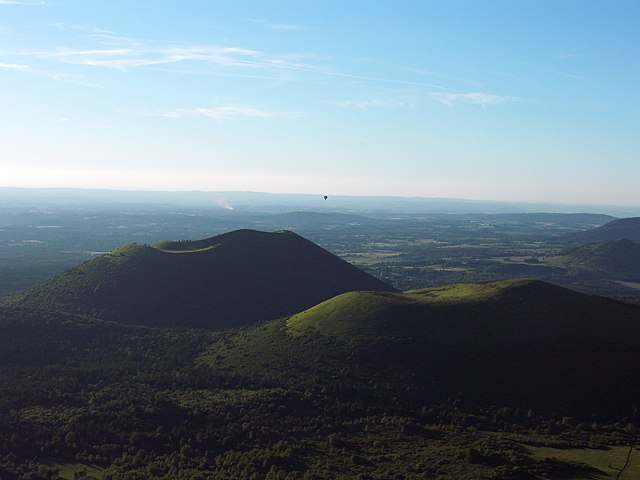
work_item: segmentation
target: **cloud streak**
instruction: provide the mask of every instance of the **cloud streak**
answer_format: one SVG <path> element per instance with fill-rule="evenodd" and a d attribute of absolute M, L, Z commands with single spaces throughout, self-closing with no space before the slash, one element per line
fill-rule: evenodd
<path fill-rule="evenodd" d="M 266 28 L 278 30 L 299 31 L 304 31 L 308 29 L 303 26 L 299 25 L 278 23 L 274 23 L 263 20 L 257 19 L 247 19 L 251 22 Z"/>
<path fill-rule="evenodd" d="M 301 80 L 301 76 L 316 77 L 314 81 L 345 81 L 406 86 L 436 90 L 445 89 L 440 85 L 407 79 L 362 74 L 321 64 L 317 56 L 309 53 L 271 53 L 258 49 L 214 44 L 164 43 L 123 36 L 114 31 L 89 25 L 51 23 L 51 27 L 63 31 L 80 33 L 86 43 L 81 47 L 59 48 L 23 51 L 5 51 L 5 58 L 15 63 L 49 62 L 44 68 L 55 70 L 54 64 L 116 70 L 124 73 L 138 69 L 153 68 L 155 72 L 161 69 L 182 74 L 217 75 L 274 80 L 288 82 Z M 261 20 L 250 20 L 265 27 L 292 30 L 304 28 L 294 25 L 269 23 Z M 358 108 L 366 108 L 376 106 L 372 104 Z M 22 1 L 18 0 L 0 0 L 5 1 Z"/>
<path fill-rule="evenodd" d="M 23 64 L 5 63 L 0 63 L 0 70 L 11 70 L 15 71 L 28 73 L 32 72 L 32 69 L 28 66 Z"/>
<path fill-rule="evenodd" d="M 355 108 L 359 109 L 378 108 L 398 108 L 405 107 L 409 105 L 407 102 L 399 100 L 387 100 L 372 99 L 368 100 L 339 100 L 335 101 L 331 100 L 324 103 L 341 108 Z"/>
<path fill-rule="evenodd" d="M 44 1 L 38 1 L 18 0 L 0 0 L 0 5 L 25 5 L 29 6 L 38 5 L 43 5 L 47 3 Z"/>
<path fill-rule="evenodd" d="M 219 122 L 241 118 L 266 119 L 273 118 L 299 116 L 300 112 L 284 112 L 270 111 L 250 106 L 238 105 L 225 105 L 210 108 L 206 107 L 186 108 L 158 113 L 135 112 L 125 109 L 118 109 L 119 112 L 129 114 L 139 114 L 148 116 L 161 117 L 175 119 L 209 119 Z"/>
<path fill-rule="evenodd" d="M 86 25 L 52 24 L 55 28 L 83 33 L 84 37 L 92 42 L 85 48 L 60 48 L 51 50 L 8 52 L 11 65 L 24 65 L 22 72 L 39 73 L 54 79 L 92 86 L 80 75 L 70 75 L 50 72 L 54 63 L 92 68 L 100 68 L 126 72 L 145 68 L 182 74 L 215 75 L 272 80 L 287 82 L 300 81 L 302 76 L 311 77 L 315 81 L 348 81 L 359 84 L 369 83 L 392 85 L 431 90 L 440 92 L 431 94 L 432 99 L 450 106 L 459 103 L 470 103 L 485 106 L 513 101 L 513 98 L 481 93 L 447 93 L 445 86 L 412 79 L 387 77 L 340 70 L 317 62 L 317 57 L 309 54 L 279 54 L 238 46 L 224 46 L 212 44 L 165 44 L 121 36 L 116 32 Z M 411 106 L 407 101 L 367 99 L 358 101 L 350 100 L 325 102 L 340 108 L 395 108 Z M 468 79 L 453 77 L 440 73 L 422 70 L 413 70 L 415 74 L 471 83 Z M 47 70 L 27 67 L 25 58 L 48 63 Z M 225 118 L 225 113 L 216 111 L 211 116 Z M 274 26 L 263 21 L 251 20 L 267 26 Z"/>
<path fill-rule="evenodd" d="M 175 118 L 207 118 L 219 121 L 242 117 L 255 118 L 268 118 L 276 116 L 276 113 L 266 111 L 251 107 L 237 106 L 220 106 L 222 107 L 207 108 L 181 109 L 171 112 L 167 112 L 163 114 L 164 117 Z"/>
<path fill-rule="evenodd" d="M 450 81 L 459 82 L 473 88 L 479 88 L 483 87 L 483 83 L 469 78 L 452 75 L 451 74 L 417 68 L 409 67 L 411 68 L 405 68 L 405 71 L 412 74 L 421 76 L 426 77 L 433 77 L 442 79 Z"/>
<path fill-rule="evenodd" d="M 295 74 L 304 74 L 327 78 L 393 84 L 435 89 L 442 89 L 442 86 L 424 82 L 364 75 L 341 71 L 330 67 L 313 63 L 314 55 L 308 54 L 271 54 L 260 50 L 235 46 L 223 46 L 207 44 L 194 44 L 154 45 L 147 41 L 120 36 L 115 32 L 94 27 L 60 24 L 53 24 L 55 28 L 85 32 L 86 36 L 94 42 L 93 48 L 61 48 L 54 50 L 11 52 L 15 58 L 33 58 L 41 60 L 66 64 L 110 69 L 126 72 L 140 68 L 150 67 L 173 66 L 177 72 L 188 73 L 195 71 L 193 67 L 197 64 L 201 69 L 200 74 L 221 74 L 242 76 L 251 71 L 262 71 L 286 81 L 296 80 Z"/>
<path fill-rule="evenodd" d="M 200 46 L 173 46 L 152 48 L 139 46 L 131 47 L 77 50 L 69 49 L 38 53 L 38 57 L 59 61 L 64 63 L 108 68 L 125 71 L 141 67 L 172 64 L 187 62 L 199 62 L 220 67 L 275 69 L 291 71 L 309 71 L 314 70 L 313 66 L 297 62 L 293 62 L 284 56 L 269 55 L 259 51 L 240 47 L 224 47 L 209 45 Z"/>
<path fill-rule="evenodd" d="M 486 93 L 477 92 L 463 93 L 439 92 L 433 92 L 428 96 L 432 99 L 451 107 L 457 104 L 462 103 L 477 105 L 483 107 L 515 102 L 518 98 L 510 96 L 504 96 Z"/>
<path fill-rule="evenodd" d="M 23 73 L 44 76 L 52 80 L 65 82 L 87 87 L 99 87 L 99 85 L 88 81 L 79 75 L 57 72 L 53 72 L 41 69 L 33 68 L 29 65 L 12 63 L 0 63 L 0 70 L 8 70 Z"/>

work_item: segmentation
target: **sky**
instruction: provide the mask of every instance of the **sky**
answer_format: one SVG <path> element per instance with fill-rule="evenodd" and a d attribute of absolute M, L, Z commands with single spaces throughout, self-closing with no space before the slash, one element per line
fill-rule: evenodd
<path fill-rule="evenodd" d="M 581 0 L 459 0 L 276 0 L 0 0 L 0 186 L 275 192 L 338 195 L 388 195 L 585 204 L 640 205 L 640 0 Z"/>

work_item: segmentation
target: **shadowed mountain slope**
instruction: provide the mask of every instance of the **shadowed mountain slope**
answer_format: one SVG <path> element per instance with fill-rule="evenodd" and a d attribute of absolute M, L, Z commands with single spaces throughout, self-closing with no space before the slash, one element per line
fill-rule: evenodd
<path fill-rule="evenodd" d="M 354 292 L 343 294 L 290 317 L 244 331 L 229 342 L 212 348 L 216 357 L 207 359 L 213 367 L 235 365 L 247 375 L 265 378 L 277 376 L 278 371 L 300 383 L 313 378 L 316 384 L 332 383 L 334 387 L 373 396 L 386 389 L 392 401 L 422 403 L 458 398 L 468 405 L 491 405 L 532 408 L 538 412 L 554 412 L 585 417 L 595 413 L 605 415 L 622 415 L 630 413 L 640 391 L 637 379 L 640 374 L 640 308 L 607 299 L 582 294 L 546 283 L 532 280 L 508 280 L 488 283 L 455 285 L 398 293 Z"/>
<path fill-rule="evenodd" d="M 356 290 L 394 291 L 391 287 L 296 234 L 286 231 L 270 233 L 247 230 L 240 230 L 198 241 L 160 242 L 152 246 L 133 244 L 126 245 L 108 254 L 84 263 L 40 285 L 10 297 L 4 304 L 92 315 L 119 323 L 154 326 L 221 328 L 234 327 L 276 318 L 302 310 L 341 293 Z"/>
<path fill-rule="evenodd" d="M 571 249 L 552 259 L 551 263 L 564 267 L 571 273 L 579 273 L 583 272 L 601 274 L 605 274 L 615 279 L 626 280 L 640 280 L 640 244 L 627 239 L 595 243 L 586 245 Z"/>
<path fill-rule="evenodd" d="M 636 242 L 640 242 L 640 217 L 633 217 L 615 220 L 593 229 L 582 232 L 577 232 L 566 236 L 561 239 L 564 243 L 573 244 L 585 244 L 626 239 Z"/>

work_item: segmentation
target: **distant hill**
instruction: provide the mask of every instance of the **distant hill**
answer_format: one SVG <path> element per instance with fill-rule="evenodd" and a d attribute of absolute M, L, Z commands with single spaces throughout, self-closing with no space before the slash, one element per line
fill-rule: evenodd
<path fill-rule="evenodd" d="M 564 267 L 571 274 L 587 273 L 604 274 L 613 279 L 622 280 L 640 280 L 640 243 L 625 239 L 621 240 L 607 241 L 584 245 L 566 251 L 550 260 L 552 264 Z"/>
<path fill-rule="evenodd" d="M 130 244 L 82 264 L 35 287 L 19 293 L 4 301 L 5 305 L 48 309 L 54 311 L 93 315 L 102 319 L 136 325 L 182 327 L 225 328 L 252 324 L 259 321 L 273 319 L 305 309 L 341 293 L 356 290 L 394 291 L 391 287 L 296 234 L 286 231 L 271 233 L 248 230 L 239 230 L 214 237 L 195 241 L 163 241 L 153 245 Z"/>
<path fill-rule="evenodd" d="M 640 217 L 634 217 L 615 220 L 593 229 L 582 232 L 578 232 L 567 235 L 561 239 L 564 243 L 576 245 L 627 239 L 636 242 L 640 242 Z"/>
<path fill-rule="evenodd" d="M 629 413 L 640 392 L 640 308 L 603 298 L 586 295 L 535 280 L 508 280 L 488 283 L 454 285 L 400 293 L 378 292 L 351 292 L 338 296 L 291 317 L 254 328 L 212 347 L 211 368 L 235 366 L 243 375 L 277 379 L 278 371 L 300 384 L 309 381 L 367 395 L 380 395 L 380 384 L 389 392 L 390 401 L 428 403 L 457 398 L 468 406 L 491 405 L 531 408 L 538 412 L 561 412 L 566 415 L 588 416 L 593 413 L 612 415 Z"/>

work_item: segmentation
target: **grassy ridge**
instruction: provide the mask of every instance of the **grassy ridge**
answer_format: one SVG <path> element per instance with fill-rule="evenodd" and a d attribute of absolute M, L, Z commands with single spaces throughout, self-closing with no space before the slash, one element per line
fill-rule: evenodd
<path fill-rule="evenodd" d="M 640 317 L 640 308 L 606 299 L 582 294 L 536 280 L 511 279 L 502 281 L 444 286 L 399 293 L 354 292 L 339 296 L 290 317 L 287 323 L 290 332 L 296 335 L 309 331 L 338 336 L 377 335 L 401 335 L 418 336 L 429 342 L 516 342 L 534 339 L 571 338 L 575 341 L 590 341 L 606 331 L 610 340 L 624 344 L 640 344 L 640 332 L 635 323 Z M 620 329 L 612 329 L 609 321 L 615 319 Z"/>
<path fill-rule="evenodd" d="M 366 395 L 371 385 L 389 385 L 389 392 L 414 392 L 402 394 L 402 401 L 440 401 L 458 397 L 472 405 L 517 405 L 548 412 L 559 411 L 572 415 L 586 415 L 591 412 L 624 414 L 630 412 L 640 390 L 636 380 L 640 370 L 640 309 L 631 305 L 582 294 L 542 282 L 529 280 L 505 281 L 451 286 L 400 293 L 352 292 L 338 296 L 281 321 L 243 331 L 215 348 L 215 364 L 238 369 L 246 375 L 275 381 L 324 384 L 339 378 L 346 382 L 342 387 Z M 212 357 L 205 357 L 205 363 L 213 364 Z"/>
<path fill-rule="evenodd" d="M 193 253 L 205 251 L 215 248 L 221 244 L 215 241 L 215 237 L 196 241 L 173 241 L 165 240 L 152 244 L 152 247 L 164 252 L 177 253 Z"/>
<path fill-rule="evenodd" d="M 415 332 L 426 333 L 425 327 L 430 320 L 438 321 L 454 312 L 471 305 L 489 301 L 494 301 L 510 289 L 521 287 L 535 288 L 536 281 L 523 279 L 509 280 L 492 282 L 448 285 L 399 293 L 379 292 L 351 292 L 337 297 L 292 316 L 288 320 L 288 327 L 292 333 L 299 334 L 308 329 L 331 335 L 375 334 L 380 335 L 392 334 L 397 330 L 415 329 Z M 435 329 L 439 326 L 428 324 Z M 444 332 L 446 337 L 452 333 Z"/>

